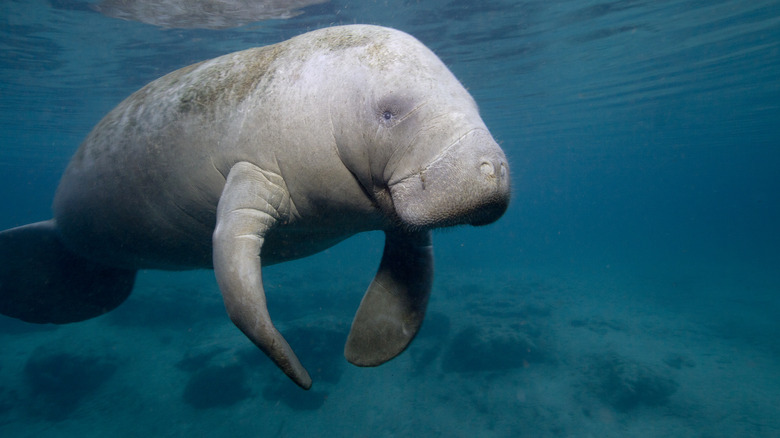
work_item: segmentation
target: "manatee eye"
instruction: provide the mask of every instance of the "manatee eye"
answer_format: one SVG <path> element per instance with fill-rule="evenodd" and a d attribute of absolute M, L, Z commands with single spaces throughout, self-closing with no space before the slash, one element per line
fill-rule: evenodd
<path fill-rule="evenodd" d="M 413 99 L 397 95 L 389 95 L 375 102 L 374 113 L 375 120 L 385 127 L 388 128 L 392 127 L 404 119 L 406 114 L 413 108 Z"/>
<path fill-rule="evenodd" d="M 378 113 L 378 118 L 380 123 L 386 127 L 390 127 L 394 125 L 397 121 L 396 110 L 393 108 L 387 108 L 385 109 L 381 109 Z"/>

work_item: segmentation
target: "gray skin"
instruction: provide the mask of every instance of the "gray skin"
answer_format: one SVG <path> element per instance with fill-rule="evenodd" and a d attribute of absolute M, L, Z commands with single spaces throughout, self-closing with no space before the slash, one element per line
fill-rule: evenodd
<path fill-rule="evenodd" d="M 117 106 L 92 130 L 64 173 L 54 201 L 54 219 L 0 232 L 0 312 L 28 321 L 64 323 L 95 317 L 119 305 L 131 291 L 136 270 L 213 268 L 231 320 L 297 384 L 308 390 L 312 379 L 269 318 L 260 267 L 315 254 L 358 232 L 383 229 L 387 237 L 380 267 L 357 311 L 345 348 L 346 359 L 359 366 L 376 366 L 401 354 L 420 328 L 433 281 L 431 229 L 462 224 L 483 225 L 497 220 L 507 208 L 510 192 L 507 160 L 480 118 L 475 102 L 444 64 L 419 41 L 399 31 L 375 26 L 355 25 L 317 30 L 278 44 L 234 53 L 177 70 L 145 86 Z"/>

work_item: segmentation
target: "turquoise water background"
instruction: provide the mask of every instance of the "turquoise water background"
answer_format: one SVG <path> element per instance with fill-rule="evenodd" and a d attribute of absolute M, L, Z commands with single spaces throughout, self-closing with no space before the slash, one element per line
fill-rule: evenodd
<path fill-rule="evenodd" d="M 30 325 L 0 316 L 0 435 L 5 436 L 547 436 L 780 436 L 780 197 L 780 2 L 723 0 L 611 1 L 332 1 L 307 7 L 302 15 L 226 29 L 169 29 L 103 16 L 79 0 L 4 0 L 0 10 L 0 230 L 48 218 L 57 180 L 81 141 L 106 112 L 142 85 L 175 69 L 236 50 L 278 42 L 307 31 L 336 24 L 365 23 L 395 27 L 414 35 L 438 54 L 473 95 L 489 128 L 509 157 L 514 198 L 504 218 L 487 227 L 446 230 L 435 233 L 436 279 L 428 317 L 419 337 L 402 356 L 376 369 L 355 368 L 341 356 L 351 319 L 381 258 L 382 234 L 363 234 L 314 257 L 268 268 L 266 280 L 272 316 L 316 380 L 311 392 L 302 392 L 285 378 L 227 319 L 212 272 L 141 272 L 133 296 L 115 312 L 86 322 L 59 327 Z"/>

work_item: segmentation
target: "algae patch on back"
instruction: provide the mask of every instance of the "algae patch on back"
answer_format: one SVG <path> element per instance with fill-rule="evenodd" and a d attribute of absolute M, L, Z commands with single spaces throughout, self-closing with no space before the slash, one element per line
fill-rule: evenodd
<path fill-rule="evenodd" d="M 265 86 L 273 80 L 276 60 L 283 51 L 282 47 L 278 44 L 269 46 L 251 49 L 223 57 L 207 63 L 192 71 L 185 71 L 183 74 L 192 76 L 192 80 L 183 84 L 179 99 L 179 111 L 183 113 L 200 112 L 209 112 L 218 107 L 234 107 L 251 95 L 261 94 Z"/>

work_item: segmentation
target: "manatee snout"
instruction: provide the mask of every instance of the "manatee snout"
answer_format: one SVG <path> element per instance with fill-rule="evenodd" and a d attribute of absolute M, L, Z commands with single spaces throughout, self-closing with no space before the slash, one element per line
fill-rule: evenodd
<path fill-rule="evenodd" d="M 505 154 L 486 129 L 474 129 L 461 137 L 445 150 L 421 171 L 398 182 L 390 188 L 397 214 L 403 222 L 413 227 L 428 228 L 468 224 L 476 226 L 490 224 L 500 218 L 507 209 L 510 197 L 509 170 Z"/>
<path fill-rule="evenodd" d="M 507 160 L 502 150 L 494 143 L 495 147 L 490 149 L 487 153 L 482 155 L 479 161 L 479 171 L 482 177 L 477 177 L 477 181 L 483 185 L 482 195 L 476 195 L 478 205 L 475 212 L 468 217 L 470 225 L 478 226 L 493 223 L 502 216 L 508 207 L 510 196 L 509 173 Z"/>

